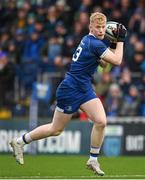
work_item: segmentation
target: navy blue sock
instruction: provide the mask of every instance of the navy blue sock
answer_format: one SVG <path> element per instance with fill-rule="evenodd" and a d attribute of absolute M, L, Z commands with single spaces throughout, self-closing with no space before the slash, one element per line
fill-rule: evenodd
<path fill-rule="evenodd" d="M 25 144 L 29 144 L 28 143 L 25 138 L 25 133 L 22 137 L 23 140 Z"/>

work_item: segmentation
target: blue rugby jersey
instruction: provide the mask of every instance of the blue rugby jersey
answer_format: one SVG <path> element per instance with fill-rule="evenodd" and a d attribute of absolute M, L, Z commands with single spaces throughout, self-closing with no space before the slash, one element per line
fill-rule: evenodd
<path fill-rule="evenodd" d="M 108 49 L 104 42 L 98 39 L 93 35 L 91 34 L 87 34 L 89 35 L 84 36 L 72 57 L 72 61 L 70 69 L 71 70 L 67 73 L 66 78 L 64 81 L 72 87 L 78 85 L 81 90 L 85 91 L 89 89 L 91 84 L 91 80 L 92 76 L 97 68 L 100 62 L 100 59 L 104 56 Z"/>

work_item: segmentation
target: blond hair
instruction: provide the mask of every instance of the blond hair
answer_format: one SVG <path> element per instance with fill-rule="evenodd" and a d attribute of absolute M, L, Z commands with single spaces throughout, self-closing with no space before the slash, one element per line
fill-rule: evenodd
<path fill-rule="evenodd" d="M 90 24 L 95 23 L 93 22 L 98 22 L 96 23 L 101 24 L 105 22 L 106 24 L 107 19 L 105 15 L 104 14 L 99 12 L 94 12 L 96 13 L 92 13 L 90 17 Z"/>

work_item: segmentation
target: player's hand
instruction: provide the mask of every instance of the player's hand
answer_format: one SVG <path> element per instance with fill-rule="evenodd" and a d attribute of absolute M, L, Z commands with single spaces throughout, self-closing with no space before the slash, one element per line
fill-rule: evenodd
<path fill-rule="evenodd" d="M 125 27 L 121 24 L 119 24 L 118 31 L 118 36 L 117 41 L 120 42 L 124 42 L 127 35 L 127 31 Z"/>
<path fill-rule="evenodd" d="M 113 31 L 115 38 L 116 36 L 117 42 L 124 42 L 127 35 L 127 31 L 125 27 L 121 24 L 117 24 L 117 28 L 118 29 L 114 30 Z"/>

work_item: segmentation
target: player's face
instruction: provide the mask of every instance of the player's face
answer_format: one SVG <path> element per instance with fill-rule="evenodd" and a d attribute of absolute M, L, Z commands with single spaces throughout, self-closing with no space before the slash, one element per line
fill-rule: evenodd
<path fill-rule="evenodd" d="M 90 29 L 91 33 L 92 33 L 99 39 L 104 39 L 106 28 L 106 22 L 104 21 L 105 22 L 100 23 L 102 24 L 95 22 L 91 25 L 90 24 Z"/>

